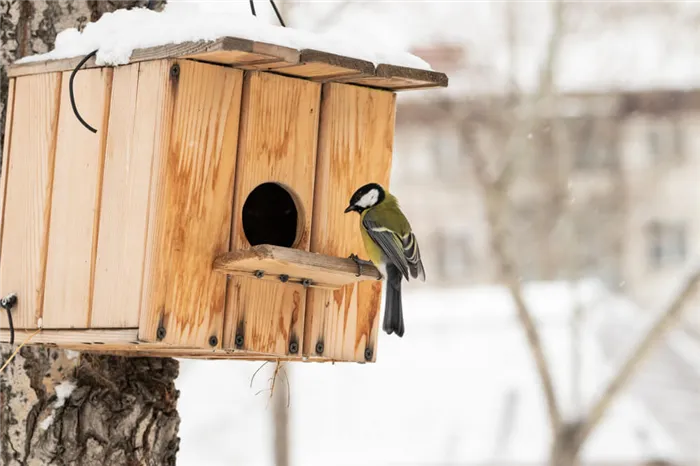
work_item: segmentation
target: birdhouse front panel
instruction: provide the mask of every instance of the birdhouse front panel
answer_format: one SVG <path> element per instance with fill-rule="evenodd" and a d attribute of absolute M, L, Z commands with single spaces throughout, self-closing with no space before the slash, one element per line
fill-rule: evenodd
<path fill-rule="evenodd" d="M 229 245 L 234 182 L 243 78 L 243 72 L 235 69 L 185 60 L 172 62 L 165 94 L 172 98 L 172 113 L 162 116 L 171 120 L 168 147 L 154 163 L 151 180 L 149 229 L 146 245 L 144 276 L 145 283 L 138 337 L 145 341 L 188 347 L 210 348 L 219 346 L 222 335 L 227 277 L 212 273 L 212 262 L 217 255 L 228 250 Z"/>
<path fill-rule="evenodd" d="M 321 84 L 306 80 L 253 71 L 248 73 L 245 80 L 238 155 L 238 167 L 234 200 L 231 250 L 238 250 L 261 244 L 270 244 L 308 251 L 314 200 L 314 185 L 317 150 L 319 111 L 321 102 Z M 298 283 L 263 281 L 250 277 L 232 277 L 229 283 L 225 324 L 224 348 L 253 351 L 271 354 L 298 354 L 302 343 L 306 296 L 305 289 Z"/>
<path fill-rule="evenodd" d="M 357 215 L 343 213 L 351 194 L 361 185 L 374 181 L 388 187 L 393 143 L 396 89 L 447 85 L 443 74 L 372 63 L 312 50 L 298 50 L 234 37 L 135 50 L 128 65 L 100 67 L 88 59 L 83 70 L 75 73 L 76 58 L 15 65 L 10 70 L 7 120 L 0 180 L 0 295 L 16 294 L 18 302 L 10 311 L 18 339 L 32 336 L 33 342 L 76 349 L 156 356 L 375 362 L 382 291 L 378 270 L 369 264 L 360 270 L 349 254 L 365 257 Z M 14 333 L 4 312 L 0 314 L 0 341 L 8 341 Z"/>
<path fill-rule="evenodd" d="M 360 221 L 357 215 L 344 214 L 344 210 L 352 194 L 358 187 L 370 182 L 380 183 L 388 190 L 393 148 L 395 113 L 395 94 L 388 91 L 331 83 L 324 86 L 319 141 L 313 225 L 311 235 L 311 251 L 338 257 L 347 257 L 354 253 L 366 259 L 360 233 Z M 382 282 L 374 280 L 351 284 L 335 290 L 311 289 L 308 294 L 304 355 L 350 361 L 373 361 L 375 356 L 382 290 Z"/>

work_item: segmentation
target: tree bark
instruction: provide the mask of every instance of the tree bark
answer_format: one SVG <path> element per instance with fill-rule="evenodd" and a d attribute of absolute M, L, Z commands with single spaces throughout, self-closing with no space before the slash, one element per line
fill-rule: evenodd
<path fill-rule="evenodd" d="M 170 358 L 134 358 L 99 355 L 25 346 L 0 377 L 0 461 L 5 466 L 56 465 L 96 466 L 101 465 L 174 465 L 179 445 L 178 431 L 179 417 L 176 408 L 178 393 L 174 385 L 178 372 L 178 362 Z M 2 357 L 9 357 L 6 350 Z"/>
<path fill-rule="evenodd" d="M 178 429 L 180 420 L 176 409 L 178 394 L 174 382 L 178 374 L 178 362 L 171 358 L 133 358 L 76 353 L 37 346 L 25 346 L 0 376 L 0 463 L 4 466 L 56 465 L 93 466 L 174 465 L 179 446 Z M 14 60 L 26 55 L 45 52 L 53 48 L 57 32 L 69 27 L 82 28 L 89 21 L 96 21 L 104 12 L 141 5 L 160 10 L 165 1 L 145 1 L 0 0 L 0 155 L 4 138 L 4 125 L 8 83 L 5 67 Z M 0 362 L 4 362 L 14 350 L 10 345 L 0 343 Z"/>

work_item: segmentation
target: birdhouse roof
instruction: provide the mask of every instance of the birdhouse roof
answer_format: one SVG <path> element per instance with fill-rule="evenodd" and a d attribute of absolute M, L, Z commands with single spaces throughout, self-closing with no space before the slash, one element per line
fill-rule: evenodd
<path fill-rule="evenodd" d="M 57 37 L 55 49 L 50 52 L 23 58 L 11 65 L 8 75 L 13 76 L 71 70 L 87 55 L 96 51 L 95 55 L 85 63 L 83 67 L 117 66 L 141 61 L 171 58 L 193 59 L 251 70 L 269 71 L 281 74 L 325 82 L 340 82 L 394 90 L 440 87 L 447 87 L 448 79 L 444 73 L 436 72 L 423 60 L 407 52 L 379 48 L 359 38 L 346 38 L 271 25 L 253 16 L 237 15 L 234 18 L 197 11 L 189 12 L 179 9 L 156 12 L 144 9 L 131 9 L 106 14 L 95 23 L 89 23 L 81 33 L 76 29 L 63 30 Z"/>

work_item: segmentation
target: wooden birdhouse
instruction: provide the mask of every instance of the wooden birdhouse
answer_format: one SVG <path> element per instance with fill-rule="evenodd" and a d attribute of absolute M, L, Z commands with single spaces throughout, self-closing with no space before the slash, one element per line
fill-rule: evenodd
<path fill-rule="evenodd" d="M 365 258 L 357 215 L 343 214 L 352 193 L 367 181 L 389 185 L 397 91 L 448 85 L 445 74 L 374 63 L 342 56 L 227 37 L 213 41 L 183 43 L 133 51 L 128 65 L 98 67 L 91 58 L 72 76 L 80 57 L 10 66 L 9 96 L 0 191 L 0 295 L 17 294 L 17 303 L 11 310 L 17 342 L 42 327 L 31 342 L 89 351 L 187 357 L 374 362 L 382 301 L 382 283 L 376 269 L 366 266 L 360 276 L 350 253 Z M 0 340 L 11 338 L 5 313 L 0 318 Z M 71 96 L 71 80 L 76 111 L 93 132 L 75 116 Z"/>

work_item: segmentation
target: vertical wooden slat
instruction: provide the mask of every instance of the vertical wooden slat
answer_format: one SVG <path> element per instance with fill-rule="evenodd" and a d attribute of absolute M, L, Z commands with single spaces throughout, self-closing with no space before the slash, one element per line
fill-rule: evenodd
<path fill-rule="evenodd" d="M 162 109 L 168 84 L 169 61 L 158 61 L 124 66 L 115 69 L 112 89 L 111 114 L 107 139 L 97 253 L 95 265 L 95 277 L 90 326 L 96 328 L 125 328 L 138 327 L 147 232 L 149 187 L 152 163 L 157 150 L 158 141 L 164 130 L 170 136 L 168 122 L 162 118 L 171 111 Z"/>
<path fill-rule="evenodd" d="M 376 182 L 388 189 L 391 168 L 395 114 L 395 93 L 334 83 L 325 85 L 321 114 L 313 220 L 311 234 L 311 251 L 339 257 L 348 257 L 352 252 L 367 260 L 360 233 L 360 221 L 357 213 L 343 213 L 353 192 L 365 183 Z M 382 290 L 382 281 L 348 285 L 337 291 L 313 289 L 308 290 L 305 324 L 304 355 L 354 361 L 366 361 L 365 354 L 367 350 L 371 361 L 375 360 Z M 321 355 L 316 352 L 319 342 L 324 349 Z"/>
<path fill-rule="evenodd" d="M 185 346 L 220 347 L 226 286 L 226 277 L 212 272 L 212 264 L 215 257 L 228 249 L 231 219 L 231 203 L 236 165 L 236 154 L 243 74 L 240 70 L 201 63 L 179 60 L 179 72 L 172 72 L 166 93 L 174 96 L 171 137 L 168 150 L 155 155 L 161 159 L 154 162 L 150 199 L 150 215 L 144 279 L 148 284 L 144 289 L 139 335 L 141 339 Z M 163 339 L 158 338 L 159 326 L 166 331 Z M 149 92 L 140 88 L 138 92 Z"/>
<path fill-rule="evenodd" d="M 308 251 L 312 208 L 321 84 L 260 72 L 248 72 L 245 83 L 234 203 L 231 250 L 250 247 L 243 230 L 242 219 L 243 205 L 251 191 L 260 184 L 275 181 L 292 192 L 298 211 L 298 236 L 294 247 Z M 303 311 L 305 307 L 305 294 L 300 286 L 280 283 L 263 283 L 253 278 L 232 277 L 229 283 L 224 334 L 224 347 L 257 351 L 275 350 L 288 355 L 290 343 L 295 343 L 300 353 L 303 334 Z M 236 345 L 236 336 L 243 337 L 243 345 Z"/>
<path fill-rule="evenodd" d="M 6 184 L 5 190 L 2 241 L 0 252 L 0 289 L 3 294 L 18 293 L 18 304 L 12 313 L 16 328 L 36 328 L 42 309 L 47 240 L 55 150 L 56 131 L 60 101 L 61 73 L 51 73 L 17 78 L 15 82 L 11 129 L 7 136 L 9 143 L 6 149 L 2 178 Z M 0 316 L 0 325 L 6 327 L 7 321 L 4 316 Z"/>
<path fill-rule="evenodd" d="M 98 133 L 92 133 L 79 122 L 72 111 L 69 98 L 69 71 L 63 74 L 55 163 L 46 270 L 43 320 L 45 328 L 88 328 L 91 305 L 92 281 L 99 215 L 99 207 L 113 68 L 99 68 L 79 71 L 74 80 L 75 100 L 82 117 L 96 129 Z"/>
<path fill-rule="evenodd" d="M 3 221 L 5 208 L 5 203 L 7 184 L 7 170 L 9 159 L 11 140 L 14 105 L 15 79 L 10 79 L 8 85 L 8 93 L 6 101 L 6 116 L 5 127 L 2 156 L 2 165 L 0 171 L 0 246 L 2 243 L 2 233 L 5 222 Z"/>

